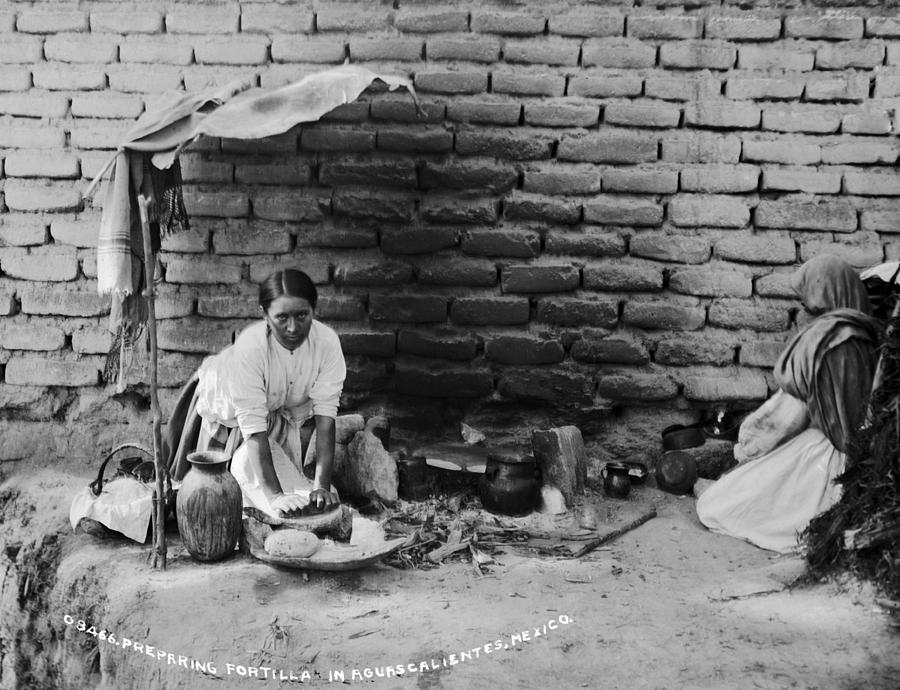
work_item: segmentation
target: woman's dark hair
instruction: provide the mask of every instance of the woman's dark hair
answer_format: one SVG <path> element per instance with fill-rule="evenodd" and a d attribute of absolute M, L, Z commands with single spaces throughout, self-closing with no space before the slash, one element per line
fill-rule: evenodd
<path fill-rule="evenodd" d="M 317 289 L 309 276 L 302 271 L 294 269 L 285 269 L 272 274 L 259 284 L 259 303 L 265 312 L 269 311 L 270 304 L 279 297 L 286 295 L 305 299 L 315 309 L 317 301 Z"/>

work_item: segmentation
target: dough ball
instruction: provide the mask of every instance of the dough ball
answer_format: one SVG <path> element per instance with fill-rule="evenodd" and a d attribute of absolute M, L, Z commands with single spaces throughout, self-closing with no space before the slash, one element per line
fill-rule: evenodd
<path fill-rule="evenodd" d="M 272 532 L 265 540 L 264 547 L 268 554 L 278 557 L 288 557 L 305 558 L 314 554 L 319 548 L 320 544 L 318 539 L 313 533 L 294 529 L 280 529 Z"/>

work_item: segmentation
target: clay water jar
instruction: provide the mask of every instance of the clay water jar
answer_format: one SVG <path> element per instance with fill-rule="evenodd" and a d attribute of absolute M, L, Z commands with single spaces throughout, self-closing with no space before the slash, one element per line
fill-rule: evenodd
<path fill-rule="evenodd" d="M 631 486 L 631 480 L 629 474 L 629 468 L 627 464 L 616 462 L 608 462 L 601 471 L 603 478 L 603 487 L 606 495 L 615 498 L 624 498 L 628 496 Z"/>
<path fill-rule="evenodd" d="M 483 506 L 489 511 L 512 516 L 528 514 L 537 508 L 540 497 L 539 471 L 534 457 L 526 455 L 504 454 L 487 454 L 485 473 L 479 482 L 479 493 Z"/>
<path fill-rule="evenodd" d="M 228 469 L 229 455 L 215 451 L 204 451 L 188 454 L 187 459 L 191 466 L 184 478 L 176 500 L 176 516 L 184 545 L 192 557 L 200 561 L 214 561 L 223 559 L 233 553 L 239 537 L 242 523 L 242 494 L 239 484 Z"/>

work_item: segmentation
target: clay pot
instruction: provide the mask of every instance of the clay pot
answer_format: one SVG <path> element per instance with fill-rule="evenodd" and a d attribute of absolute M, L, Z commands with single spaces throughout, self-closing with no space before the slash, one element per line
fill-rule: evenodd
<path fill-rule="evenodd" d="M 426 498 L 429 492 L 427 465 L 425 456 L 413 456 L 401 457 L 397 462 L 399 476 L 398 495 L 405 500 L 416 501 Z"/>
<path fill-rule="evenodd" d="M 603 478 L 603 487 L 606 495 L 615 498 L 624 498 L 628 496 L 631 486 L 631 482 L 629 474 L 629 466 L 623 463 L 608 462 L 601 471 Z"/>
<path fill-rule="evenodd" d="M 691 492 L 697 478 L 697 470 L 695 461 L 691 455 L 681 451 L 669 451 L 664 453 L 656 468 L 655 476 L 658 488 L 668 492 L 678 494 L 686 494 Z"/>
<path fill-rule="evenodd" d="M 524 456 L 500 454 L 488 454 L 486 461 L 485 475 L 479 480 L 479 493 L 483 506 L 489 511 L 513 516 L 528 514 L 537 508 L 540 496 L 539 471 L 533 456 Z"/>
<path fill-rule="evenodd" d="M 676 424 L 665 428 L 662 432 L 662 443 L 664 451 L 668 451 L 679 450 L 696 447 L 703 445 L 705 438 L 701 429 L 697 424 L 688 426 Z"/>
<path fill-rule="evenodd" d="M 176 515 L 183 542 L 190 555 L 199 561 L 217 561 L 233 553 L 240 533 L 242 520 L 242 494 L 239 484 L 227 468 L 228 455 L 213 450 L 188 454 L 187 459 L 191 466 L 183 481 L 176 500 Z"/>

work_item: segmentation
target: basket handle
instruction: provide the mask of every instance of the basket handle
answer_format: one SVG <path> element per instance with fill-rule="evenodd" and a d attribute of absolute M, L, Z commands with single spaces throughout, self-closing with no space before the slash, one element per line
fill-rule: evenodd
<path fill-rule="evenodd" d="M 88 485 L 95 496 L 99 496 L 102 491 L 103 483 L 103 474 L 108 463 L 117 452 L 127 448 L 132 448 L 142 452 L 152 459 L 153 455 L 151 451 L 136 443 L 130 442 L 126 442 L 115 447 L 106 455 L 102 462 L 95 480 Z"/>

